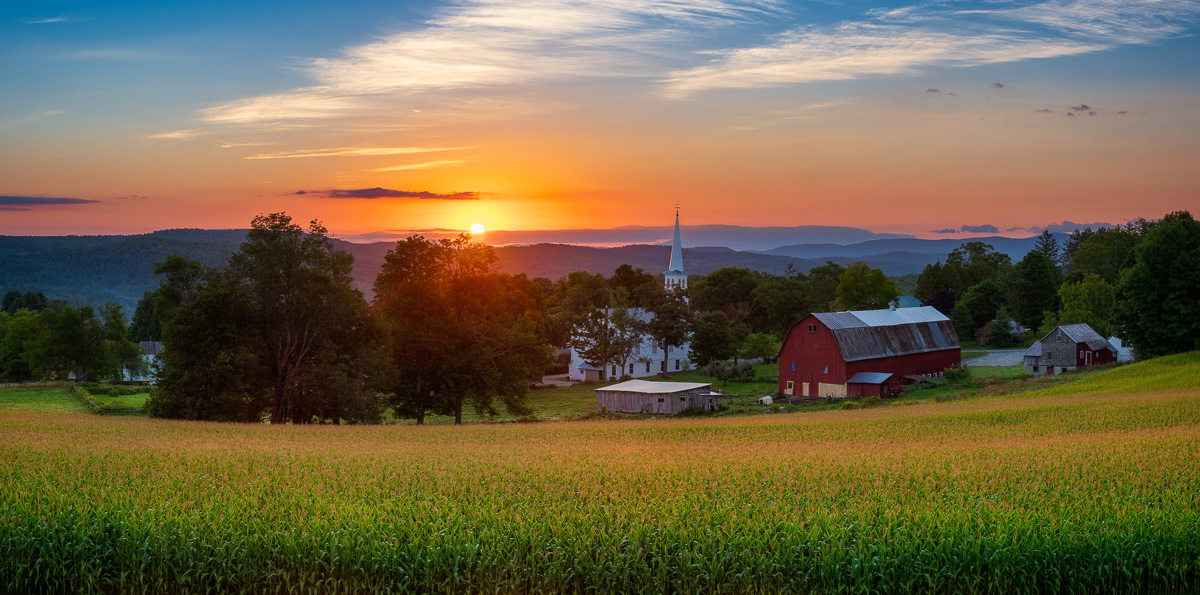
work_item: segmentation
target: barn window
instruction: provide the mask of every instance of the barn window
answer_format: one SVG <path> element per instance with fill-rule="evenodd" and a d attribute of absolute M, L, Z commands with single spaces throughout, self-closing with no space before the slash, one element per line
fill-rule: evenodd
<path fill-rule="evenodd" d="M 658 403 L 664 403 L 664 398 L 658 398 Z"/>
<path fill-rule="evenodd" d="M 792 381 L 787 381 L 786 386 L 788 391 L 792 391 L 794 388 L 794 382 Z"/>
<path fill-rule="evenodd" d="M 1084 357 L 1084 351 L 1081 350 L 1079 353 L 1079 357 L 1082 358 Z"/>
<path fill-rule="evenodd" d="M 1039 370 L 1039 366 L 1035 366 L 1037 365 L 1033 366 L 1033 372 L 1038 372 Z"/>
<path fill-rule="evenodd" d="M 1061 334 L 1057 334 L 1056 336 L 1056 340 L 1057 342 L 1061 342 L 1062 340 L 1062 336 Z"/>
<path fill-rule="evenodd" d="M 680 401 L 683 402 L 686 400 L 686 397 L 682 395 L 679 398 Z"/>
<path fill-rule="evenodd" d="M 790 364 L 790 369 L 791 371 L 795 371 L 796 369 L 796 365 L 797 364 L 794 363 Z"/>
<path fill-rule="evenodd" d="M 816 333 L 816 325 L 814 324 L 809 324 L 808 327 L 808 332 L 811 333 Z"/>
<path fill-rule="evenodd" d="M 828 366 L 825 366 L 823 369 L 823 374 L 828 374 Z"/>

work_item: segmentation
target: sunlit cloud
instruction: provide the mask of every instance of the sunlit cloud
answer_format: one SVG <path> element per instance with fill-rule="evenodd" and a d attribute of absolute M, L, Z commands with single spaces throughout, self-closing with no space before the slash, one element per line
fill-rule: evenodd
<path fill-rule="evenodd" d="M 338 57 L 311 59 L 304 69 L 315 84 L 279 93 L 237 100 L 202 111 L 203 120 L 232 124 L 345 116 L 382 95 L 410 95 L 426 91 L 519 84 L 555 78 L 659 74 L 632 58 L 669 38 L 683 38 L 685 26 L 717 24 L 776 9 L 776 0 L 618 0 L 609 2 L 556 0 L 532 3 L 521 0 L 468 0 L 455 4 L 419 28 L 386 36 L 376 41 L 343 50 Z"/>
<path fill-rule="evenodd" d="M 377 172 L 403 171 L 410 170 L 417 170 L 457 166 L 466 162 L 466 160 L 442 160 L 436 161 L 420 163 L 399 165 L 379 168 L 371 170 Z"/>
<path fill-rule="evenodd" d="M 1104 50 L 1121 45 L 1150 43 L 1181 34 L 1200 14 L 1200 3 L 1195 0 L 1162 0 L 1151 2 L 1128 2 L 1113 0 L 1053 0 L 1013 8 L 978 10 L 954 10 L 955 4 L 933 4 L 867 13 L 868 19 L 828 28 L 804 27 L 774 36 L 768 44 L 713 52 L 716 57 L 710 64 L 673 72 L 665 79 L 667 96 L 681 97 L 704 90 L 727 88 L 756 88 L 808 82 L 846 80 L 867 76 L 910 74 L 927 67 L 965 67 L 1073 55 Z"/>
<path fill-rule="evenodd" d="M 26 24 L 34 25 L 41 24 L 47 24 L 67 22 L 74 20 L 69 17 L 63 16 L 58 16 L 31 21 L 27 21 Z"/>
<path fill-rule="evenodd" d="M 303 150 L 254 155 L 243 158 L 252 160 L 327 157 L 362 156 L 380 156 L 404 154 L 410 154 L 471 149 L 477 147 L 392 147 L 358 148 L 342 148 Z"/>
<path fill-rule="evenodd" d="M 197 137 L 209 134 L 209 132 L 189 129 L 180 130 L 150 135 L 146 138 L 153 139 L 189 140 Z"/>
<path fill-rule="evenodd" d="M 477 191 L 469 191 L 445 193 L 438 193 L 426 191 L 414 191 L 394 190 L 377 187 L 375 188 L 348 190 L 331 190 L 313 193 L 329 198 L 340 199 L 366 199 L 370 200 L 382 198 L 406 198 L 442 200 L 478 200 L 482 193 Z M 297 193 L 309 194 L 308 192 L 302 191 Z"/>

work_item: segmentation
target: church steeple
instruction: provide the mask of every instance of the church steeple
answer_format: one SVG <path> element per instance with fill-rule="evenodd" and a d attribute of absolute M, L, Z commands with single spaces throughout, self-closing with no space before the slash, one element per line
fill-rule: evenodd
<path fill-rule="evenodd" d="M 679 219 L 679 207 L 677 202 L 676 207 L 676 215 L 674 233 L 670 262 L 668 270 L 664 272 L 664 282 L 667 290 L 687 289 L 687 274 L 683 269 L 682 246 Z"/>

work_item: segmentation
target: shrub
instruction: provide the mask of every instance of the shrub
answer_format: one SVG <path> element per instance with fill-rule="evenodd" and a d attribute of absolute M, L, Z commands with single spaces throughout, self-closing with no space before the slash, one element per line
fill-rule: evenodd
<path fill-rule="evenodd" d="M 948 382 L 957 385 L 962 385 L 970 382 L 972 376 L 970 368 L 966 365 L 961 363 L 953 365 L 945 370 L 943 376 Z"/>

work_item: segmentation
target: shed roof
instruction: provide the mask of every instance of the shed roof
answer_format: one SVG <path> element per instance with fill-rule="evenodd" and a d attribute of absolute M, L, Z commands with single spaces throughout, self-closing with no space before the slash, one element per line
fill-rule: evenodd
<path fill-rule="evenodd" d="M 650 394 L 666 394 L 690 391 L 700 389 L 711 388 L 711 383 L 662 382 L 639 380 L 630 380 L 628 381 L 605 387 L 597 388 L 596 391 L 611 391 L 634 392 Z"/>
<path fill-rule="evenodd" d="M 935 308 L 927 306 L 917 308 L 891 309 L 829 313 L 813 313 L 815 317 L 832 331 L 842 356 L 846 362 L 960 348 L 958 336 L 949 319 Z"/>
<path fill-rule="evenodd" d="M 1115 352 L 1116 351 L 1109 342 L 1102 337 L 1088 325 L 1084 323 L 1078 323 L 1079 324 L 1061 325 L 1058 327 L 1069 337 L 1077 343 L 1086 343 L 1091 350 L 1108 349 Z"/>
<path fill-rule="evenodd" d="M 890 373 L 874 372 L 860 372 L 857 373 L 846 381 L 847 383 L 870 384 L 881 384 L 885 382 L 894 375 Z"/>
<path fill-rule="evenodd" d="M 1034 342 L 1024 353 L 1022 357 L 1041 357 L 1042 353 L 1042 345 L 1041 341 Z"/>

